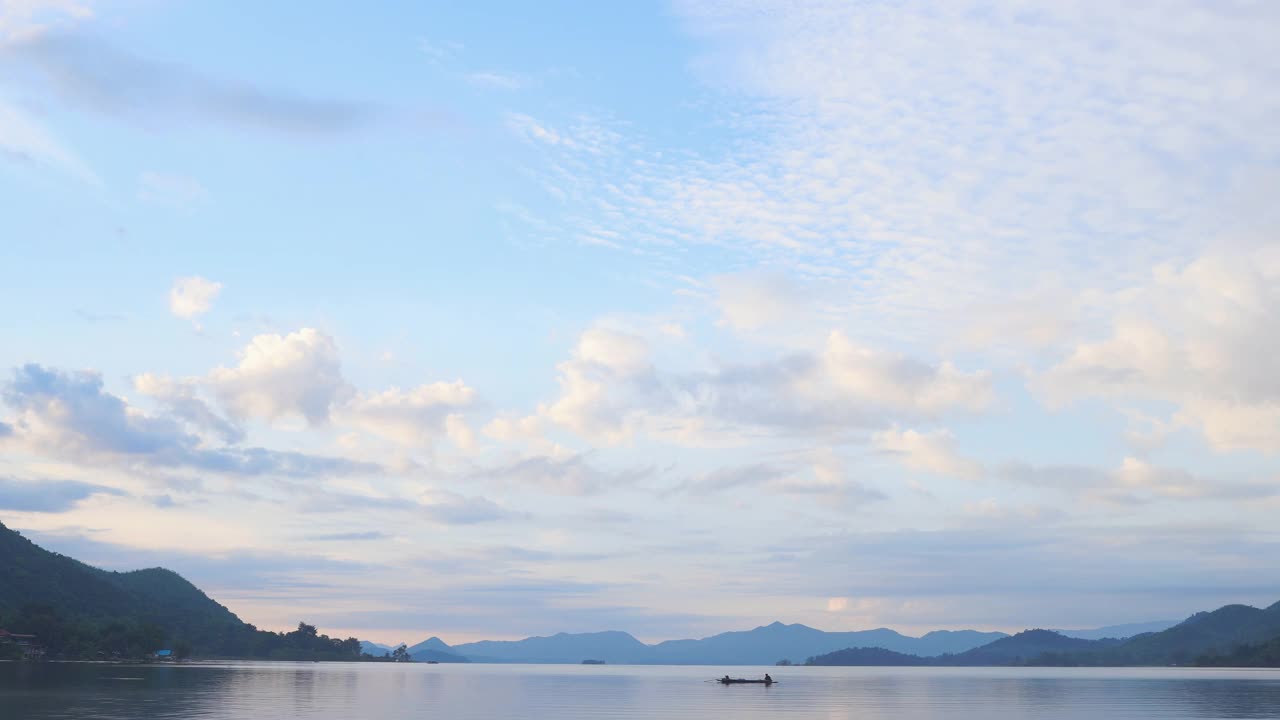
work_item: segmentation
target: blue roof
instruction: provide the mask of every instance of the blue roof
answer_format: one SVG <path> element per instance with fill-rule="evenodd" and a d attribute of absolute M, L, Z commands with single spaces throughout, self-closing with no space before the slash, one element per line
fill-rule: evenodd
<path fill-rule="evenodd" d="M 166 649 L 162 650 L 155 651 L 155 655 L 159 657 L 167 657 L 171 655 L 173 651 Z"/>

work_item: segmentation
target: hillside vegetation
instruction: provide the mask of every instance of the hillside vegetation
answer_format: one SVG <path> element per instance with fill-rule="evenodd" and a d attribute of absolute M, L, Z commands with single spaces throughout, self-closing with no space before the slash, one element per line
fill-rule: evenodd
<path fill-rule="evenodd" d="M 362 658 L 358 639 L 329 638 L 303 622 L 291 633 L 265 632 L 245 622 L 176 573 L 159 567 L 122 573 L 102 570 L 39 547 L 0 523 L 0 627 L 15 632 L 35 634 L 50 656 L 63 658 L 138 657 L 166 647 L 180 656 L 195 654 L 207 657 L 241 657 L 287 659 L 349 660 Z"/>

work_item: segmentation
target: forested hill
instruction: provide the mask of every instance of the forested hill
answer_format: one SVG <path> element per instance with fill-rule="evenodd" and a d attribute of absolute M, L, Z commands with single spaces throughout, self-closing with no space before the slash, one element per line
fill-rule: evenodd
<path fill-rule="evenodd" d="M 143 655 L 162 648 L 203 656 L 292 658 L 297 659 L 359 659 L 361 646 L 355 639 L 339 640 L 320 635 L 313 626 L 301 625 L 297 631 L 285 634 L 258 631 L 176 573 L 159 567 L 122 573 L 105 571 L 42 548 L 0 523 L 0 629 L 36 635 L 53 657 L 82 658 Z"/>
<path fill-rule="evenodd" d="M 1242 605 L 1229 605 L 1210 612 L 1201 612 L 1166 630 L 1138 635 L 1126 640 L 1107 639 L 1091 640 L 1072 638 L 1048 630 L 1029 630 L 959 654 L 928 658 L 890 654 L 867 648 L 853 648 L 810 658 L 807 664 L 824 665 L 862 665 L 875 664 L 898 665 L 988 666 L 1009 665 L 1116 666 L 1193 665 L 1226 666 L 1280 666 L 1280 602 L 1263 609 Z"/>

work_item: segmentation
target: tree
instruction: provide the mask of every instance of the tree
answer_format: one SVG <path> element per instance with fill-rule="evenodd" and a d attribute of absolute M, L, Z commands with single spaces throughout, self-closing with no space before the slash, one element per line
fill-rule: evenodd
<path fill-rule="evenodd" d="M 174 644 L 173 652 L 177 659 L 182 660 L 190 657 L 193 651 L 191 643 L 186 640 L 180 640 Z"/>
<path fill-rule="evenodd" d="M 397 662 L 411 662 L 411 656 L 405 644 L 400 644 L 394 651 L 392 655 L 393 660 Z"/>

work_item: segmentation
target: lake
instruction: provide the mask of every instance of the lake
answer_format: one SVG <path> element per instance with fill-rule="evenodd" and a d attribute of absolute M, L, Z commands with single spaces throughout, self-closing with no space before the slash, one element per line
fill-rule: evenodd
<path fill-rule="evenodd" d="M 1123 669 L 994 668 L 750 668 L 647 666 L 475 665 L 298 663 L 237 663 L 154 666 L 58 663 L 29 665 L 0 662 L 0 716 L 8 720 L 50 719 L 289 718 L 320 720 L 427 718 L 471 719 L 681 718 L 802 718 L 879 720 L 1037 718 L 1107 720 L 1138 719 L 1280 718 L 1280 671 L 1161 668 Z M 768 688 L 756 685 L 724 686 L 704 681 L 725 674 L 755 678 L 769 671 L 780 683 Z"/>

